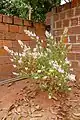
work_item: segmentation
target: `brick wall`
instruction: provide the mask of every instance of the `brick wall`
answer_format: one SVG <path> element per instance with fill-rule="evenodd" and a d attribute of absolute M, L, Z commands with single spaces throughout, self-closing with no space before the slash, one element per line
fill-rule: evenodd
<path fill-rule="evenodd" d="M 72 48 L 71 50 L 68 54 L 68 59 L 72 62 L 72 66 L 73 66 L 75 72 L 78 73 L 80 72 L 80 0 L 79 1 L 79 2 L 75 4 L 72 3 L 63 5 L 53 9 L 53 12 L 47 14 L 46 24 L 49 25 L 49 24 L 54 26 L 52 28 L 53 34 L 56 38 L 58 41 L 60 37 L 62 33 L 63 33 L 64 27 L 68 27 L 68 34 L 70 39 L 69 40 L 71 41 L 67 41 L 69 42 L 65 44 L 72 44 Z M 50 18 L 52 18 L 53 16 L 53 23 L 51 23 Z M 79 73 L 78 75 L 80 76 Z"/>
<path fill-rule="evenodd" d="M 9 47 L 11 49 L 16 50 L 14 51 L 19 51 L 20 47 L 17 41 L 17 40 L 21 39 L 19 40 L 23 40 L 24 43 L 29 45 L 33 47 L 35 46 L 35 41 L 31 40 L 28 36 L 24 34 L 24 29 L 26 29 L 30 30 L 34 32 L 42 38 L 44 38 L 44 34 L 45 28 L 43 24 L 39 23 L 32 23 L 31 21 L 27 21 L 17 17 L 8 16 L 0 14 L 0 80 L 9 78 L 13 77 L 12 73 L 13 69 L 13 67 L 11 62 L 9 58 L 10 58 L 9 54 L 3 49 L 4 44 L 5 45 Z"/>

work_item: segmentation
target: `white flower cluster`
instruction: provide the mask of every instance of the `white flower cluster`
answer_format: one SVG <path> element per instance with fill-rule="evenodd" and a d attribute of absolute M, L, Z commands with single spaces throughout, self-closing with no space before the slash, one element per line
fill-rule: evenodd
<path fill-rule="evenodd" d="M 38 38 L 40 37 L 36 36 L 36 34 L 28 30 L 24 30 L 25 33 L 33 39 L 37 38 L 35 39 L 38 40 L 40 39 Z"/>
<path fill-rule="evenodd" d="M 69 62 L 68 58 L 66 58 L 65 61 L 66 64 L 70 64 L 70 60 Z"/>
<path fill-rule="evenodd" d="M 40 40 L 40 39 L 36 34 L 31 32 L 28 30 L 24 30 L 25 33 L 33 39 L 35 39 L 37 42 L 36 47 L 32 49 L 31 47 L 26 45 L 20 40 L 18 40 L 18 42 L 21 47 L 23 51 L 21 53 L 15 52 L 12 50 L 11 50 L 6 46 L 4 46 L 4 49 L 10 53 L 13 57 L 14 58 L 10 60 L 13 62 L 17 60 L 18 65 L 22 68 L 23 67 L 24 67 L 24 71 L 21 72 L 27 74 L 27 72 L 30 66 L 29 67 L 27 66 L 31 64 L 30 62 L 32 61 L 30 61 L 31 59 L 34 63 L 34 61 L 38 61 L 39 66 L 39 70 L 38 67 L 36 71 L 37 75 L 35 75 L 34 76 L 35 79 L 39 79 L 37 78 L 41 77 L 43 80 L 48 79 L 49 75 L 53 75 L 51 74 L 54 73 L 54 70 L 57 74 L 58 75 L 54 75 L 56 76 L 54 77 L 59 79 L 61 76 L 63 80 L 64 79 L 66 78 L 70 80 L 75 81 L 75 75 L 71 74 L 68 73 L 67 70 L 63 69 L 66 68 L 62 66 L 65 65 L 64 66 L 68 65 L 67 66 L 71 65 L 70 64 L 70 62 L 67 58 L 67 57 L 64 59 L 61 58 L 60 63 L 58 63 L 57 59 L 55 60 L 53 60 L 53 57 L 54 56 L 53 49 L 55 53 L 55 50 L 57 55 L 58 49 L 55 48 L 60 44 L 58 42 L 58 45 L 56 41 L 52 42 L 53 41 L 53 37 L 50 33 L 46 31 L 45 34 L 47 39 L 48 39 L 46 48 L 42 47 L 42 44 L 43 40 Z M 27 60 L 28 58 L 28 61 L 26 65 L 24 63 L 24 59 Z M 65 53 L 64 49 L 61 50 L 63 50 L 61 54 L 62 55 L 64 56 L 65 54 L 63 53 Z M 17 64 L 14 63 L 13 67 L 16 68 L 17 68 Z M 67 30 L 66 28 L 63 34 L 64 35 L 66 34 Z M 13 72 L 14 75 L 19 75 L 19 73 Z M 49 54 L 52 57 L 50 57 L 50 59 L 48 59 Z M 31 74 L 34 74 L 32 70 L 31 69 Z M 59 83 L 59 87 L 60 86 L 63 84 Z M 41 75 L 42 72 L 43 76 L 37 76 L 40 75 Z M 56 54 L 54 58 L 58 58 L 56 56 Z M 45 64 L 42 63 L 44 60 Z M 48 62 L 49 66 L 47 64 Z M 44 74 L 43 72 L 44 70 Z M 52 56 L 51 55 L 53 55 L 53 56 Z M 63 62 L 63 65 L 62 64 Z M 49 69 L 46 69 L 47 68 Z M 59 76 L 58 74 L 59 73 Z"/>
<path fill-rule="evenodd" d="M 9 54 L 13 55 L 14 53 L 14 51 L 9 49 L 7 46 L 4 46 L 4 48 Z"/>
<path fill-rule="evenodd" d="M 76 76 L 73 74 L 68 74 L 68 76 L 67 76 L 69 80 L 74 81 L 76 80 Z"/>
<path fill-rule="evenodd" d="M 63 35 L 67 36 L 66 35 L 68 32 L 68 28 L 66 26 L 63 33 Z"/>
<path fill-rule="evenodd" d="M 53 39 L 53 38 L 52 34 L 47 31 L 46 30 L 45 34 L 47 38 L 52 39 Z"/>
<path fill-rule="evenodd" d="M 52 68 L 55 69 L 59 72 L 62 73 L 64 73 L 64 71 L 61 67 L 61 65 L 58 65 L 57 61 L 49 61 L 49 64 L 54 67 Z"/>

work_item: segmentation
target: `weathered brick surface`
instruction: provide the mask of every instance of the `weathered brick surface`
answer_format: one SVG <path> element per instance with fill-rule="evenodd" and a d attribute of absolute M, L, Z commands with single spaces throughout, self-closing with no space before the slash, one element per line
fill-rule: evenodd
<path fill-rule="evenodd" d="M 0 65 L 9 64 L 11 63 L 9 56 L 1 56 L 0 59 Z"/>
<path fill-rule="evenodd" d="M 75 26 L 70 28 L 69 29 L 69 34 L 80 34 L 80 26 Z"/>
<path fill-rule="evenodd" d="M 59 19 L 59 14 L 54 14 L 54 21 L 60 20 Z"/>
<path fill-rule="evenodd" d="M 58 21 L 57 23 L 56 21 L 56 28 L 61 28 L 62 26 L 62 21 Z"/>
<path fill-rule="evenodd" d="M 13 32 L 18 33 L 19 31 L 19 26 L 15 25 L 9 25 L 9 32 Z"/>
<path fill-rule="evenodd" d="M 69 21 L 70 23 L 69 19 L 65 19 L 64 21 L 63 19 L 63 27 L 69 27 Z"/>
<path fill-rule="evenodd" d="M 76 53 L 76 60 L 79 60 L 80 62 L 80 52 L 78 53 Z"/>
<path fill-rule="evenodd" d="M 56 7 L 58 8 L 53 8 L 53 22 L 52 24 L 56 27 L 53 27 L 53 34 L 56 38 L 57 41 L 61 40 L 60 39 L 61 34 L 62 34 L 65 27 L 69 28 L 68 29 L 68 33 L 69 39 L 67 37 L 64 41 L 64 43 L 68 43 L 68 42 L 72 45 L 72 49 L 71 50 L 69 54 L 68 52 L 68 58 L 72 63 L 72 67 L 76 69 L 74 70 L 78 71 L 79 68 L 80 70 L 80 0 L 73 0 L 71 4 L 70 6 L 70 4 L 66 4 L 61 6 Z M 52 17 L 48 16 L 48 20 L 49 19 Z M 70 44 L 67 44 L 67 48 L 69 45 Z M 49 24 L 48 22 L 48 25 L 51 25 L 51 23 Z"/>
<path fill-rule="evenodd" d="M 12 16 L 3 15 L 3 22 L 6 23 L 11 23 L 12 25 L 12 19 L 13 21 Z"/>
<path fill-rule="evenodd" d="M 31 47 L 35 47 L 36 43 L 36 41 L 31 40 L 31 38 L 27 36 L 24 32 L 24 30 L 28 30 L 27 29 L 31 31 L 36 33 L 38 35 L 42 37 L 40 38 L 45 38 L 44 35 L 45 28 L 43 24 L 39 23 L 33 23 L 30 21 L 22 20 L 21 18 L 15 17 L 5 15 L 1 15 L 0 13 L 0 80 L 3 79 L 5 79 L 13 77 L 12 72 L 14 69 L 10 60 L 10 56 L 8 52 L 3 49 L 3 46 L 7 46 L 11 49 L 14 49 L 12 50 L 19 52 L 17 51 L 21 52 L 22 50 L 19 44 L 18 45 L 18 40 L 22 40 L 26 45 L 30 45 Z"/>
<path fill-rule="evenodd" d="M 8 46 L 6 47 L 12 48 L 12 41 L 10 40 L 3 40 L 3 46 Z"/>
<path fill-rule="evenodd" d="M 66 11 L 66 14 L 65 12 L 67 19 L 68 19 L 72 17 L 74 17 L 74 9 L 68 9 L 70 10 Z"/>
<path fill-rule="evenodd" d="M 14 24 L 21 25 L 23 25 L 23 20 L 21 18 L 15 17 L 14 18 Z"/>
<path fill-rule="evenodd" d="M 31 26 L 31 22 L 29 21 L 24 20 L 24 26 Z"/>
<path fill-rule="evenodd" d="M 75 60 L 76 58 L 76 54 L 74 53 L 68 53 L 68 59 L 71 60 Z"/>
<path fill-rule="evenodd" d="M 3 46 L 3 40 L 0 40 L 0 48 L 4 47 Z"/>
<path fill-rule="evenodd" d="M 73 60 L 72 62 L 71 60 L 72 66 L 73 68 L 77 68 L 78 66 L 78 61 Z"/>
<path fill-rule="evenodd" d="M 80 50 L 80 44 L 73 44 L 72 47 L 72 51 L 79 52 Z"/>
<path fill-rule="evenodd" d="M 76 35 L 71 36 L 73 35 L 69 36 L 70 42 L 71 43 L 76 43 Z"/>
<path fill-rule="evenodd" d="M 22 27 L 24 26 L 19 26 L 19 33 L 24 33 L 24 30 L 27 30 L 27 26 Z"/>
<path fill-rule="evenodd" d="M 76 16 L 80 15 L 80 6 L 78 7 L 76 7 L 75 13 L 75 17 Z"/>
<path fill-rule="evenodd" d="M 3 56 L 8 56 L 9 55 L 7 51 L 6 51 L 2 48 L 0 48 L 0 57 Z"/>
<path fill-rule="evenodd" d="M 4 32 L 0 32 L 0 40 L 3 40 L 4 38 Z"/>
<path fill-rule="evenodd" d="M 63 19 L 65 19 L 66 14 L 64 13 L 66 12 L 62 12 L 60 15 L 60 20 Z"/>
<path fill-rule="evenodd" d="M 78 17 L 76 18 L 71 19 L 71 26 L 75 26 L 78 25 Z"/>
<path fill-rule="evenodd" d="M 2 14 L 0 14 L 0 22 L 2 22 Z"/>
<path fill-rule="evenodd" d="M 4 38 L 7 40 L 15 40 L 16 38 L 16 34 L 18 33 L 7 32 L 5 33 L 4 34 Z"/>
<path fill-rule="evenodd" d="M 0 23 L 0 32 L 8 32 L 8 24 L 6 24 Z"/>

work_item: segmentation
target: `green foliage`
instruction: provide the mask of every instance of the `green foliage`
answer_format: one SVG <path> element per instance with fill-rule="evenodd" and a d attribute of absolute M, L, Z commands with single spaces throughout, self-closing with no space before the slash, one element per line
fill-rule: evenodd
<path fill-rule="evenodd" d="M 48 11 L 52 10 L 50 9 L 56 5 L 60 4 L 60 1 L 62 0 L 0 0 L 0 13 L 7 14 L 8 15 L 12 15 L 21 17 L 25 19 L 28 19 L 29 10 L 29 6 L 33 7 L 32 8 L 32 20 L 35 21 L 42 21 L 42 23 L 45 19 L 45 15 Z"/>
<path fill-rule="evenodd" d="M 24 18 L 28 18 L 28 5 L 24 2 L 22 1 L 24 0 L 4 0 L 0 1 L 0 13 L 7 14 L 8 15 L 12 15 Z"/>
<path fill-rule="evenodd" d="M 16 69 L 16 73 L 12 73 L 18 76 L 39 80 L 39 84 L 41 88 L 42 89 L 48 91 L 50 97 L 53 93 L 55 91 L 63 91 L 70 90 L 70 89 L 67 84 L 71 80 L 75 80 L 75 76 L 72 74 L 70 74 L 70 65 L 71 65 L 67 58 L 67 56 L 68 48 L 67 50 L 65 43 L 64 45 L 64 40 L 66 35 L 66 31 L 65 30 L 62 37 L 61 35 L 61 38 L 60 42 L 56 42 L 56 41 L 51 34 L 46 31 L 46 44 L 47 45 L 43 46 L 44 42 L 37 36 L 31 32 L 26 30 L 25 29 L 25 33 L 29 36 L 34 40 L 36 40 L 36 47 L 34 48 L 29 47 L 31 46 L 26 46 L 22 41 L 18 40 L 19 43 L 22 49 L 22 52 L 20 53 L 18 53 L 8 49 L 6 46 L 4 48 L 12 55 L 13 59 L 10 59 L 13 61 L 14 65 L 13 65 Z"/>

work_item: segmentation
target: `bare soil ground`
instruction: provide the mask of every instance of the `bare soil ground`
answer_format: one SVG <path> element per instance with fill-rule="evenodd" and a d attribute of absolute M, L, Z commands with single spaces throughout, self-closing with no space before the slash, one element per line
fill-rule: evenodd
<path fill-rule="evenodd" d="M 0 120 L 80 120 L 80 85 L 79 81 L 72 84 L 71 83 L 72 89 L 73 90 L 65 94 L 55 94 L 54 97 L 55 95 L 54 99 L 48 99 L 48 95 L 47 92 L 40 91 L 37 84 L 33 81 L 29 80 L 21 80 L 23 81 L 19 81 L 12 84 L 8 84 L 1 86 L 0 87 Z"/>

